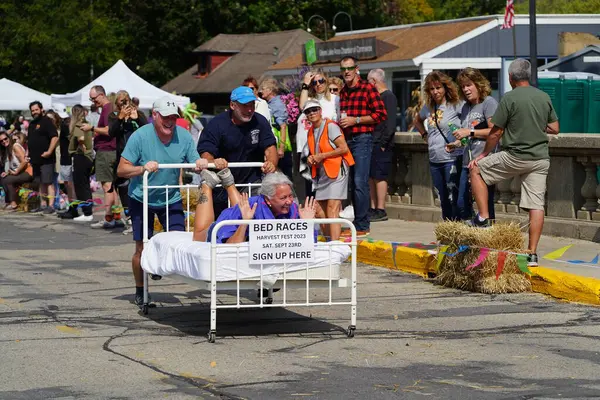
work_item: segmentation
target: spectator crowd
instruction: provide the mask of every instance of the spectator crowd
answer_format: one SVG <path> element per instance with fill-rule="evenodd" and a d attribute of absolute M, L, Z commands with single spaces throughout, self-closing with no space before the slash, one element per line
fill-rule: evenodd
<path fill-rule="evenodd" d="M 178 171 L 171 171 L 171 175 L 159 175 L 155 163 L 171 161 L 197 163 L 198 173 L 210 161 L 222 175 L 202 175 L 209 183 L 213 219 L 227 208 L 232 193 L 214 182 L 243 184 L 260 183 L 266 175 L 279 170 L 309 197 L 314 197 L 317 216 L 337 219 L 345 206 L 352 205 L 354 222 L 359 238 L 370 234 L 370 223 L 387 220 L 385 204 L 392 161 L 398 102 L 395 95 L 387 88 L 384 70 L 373 69 L 363 79 L 355 58 L 347 57 L 340 61 L 340 77 L 330 77 L 324 70 L 314 69 L 307 72 L 296 95 L 299 112 L 294 143 L 289 103 L 284 101 L 280 84 L 274 78 L 247 78 L 231 93 L 229 109 L 216 116 L 204 127 L 197 121 L 186 121 L 180 109 L 168 98 L 158 99 L 148 116 L 142 111 L 136 98 L 124 91 L 108 94 L 101 85 L 89 90 L 90 109 L 75 104 L 69 111 L 59 104 L 46 112 L 40 102 L 30 103 L 31 121 L 18 116 L 8 129 L 0 129 L 0 170 L 6 210 L 17 211 L 20 200 L 19 189 L 27 187 L 39 196 L 39 205 L 30 213 L 57 214 L 60 218 L 89 223 L 92 228 L 102 229 L 125 228 L 125 234 L 133 231 L 136 244 L 141 241 L 141 201 L 140 176 L 146 171 L 155 173 L 157 182 L 181 182 L 184 176 Z M 535 254 L 543 222 L 545 183 L 549 163 L 547 133 L 558 133 L 558 122 L 550 101 L 541 91 L 529 86 L 530 66 L 526 60 L 515 60 L 509 68 L 510 82 L 514 89 L 498 103 L 491 95 L 490 84 L 480 71 L 469 67 L 461 71 L 455 82 L 443 72 L 433 71 L 423 81 L 424 104 L 413 123 L 428 146 L 431 178 L 441 203 L 442 218 L 450 220 L 464 220 L 475 226 L 486 228 L 494 218 L 493 196 L 495 183 L 514 175 L 523 175 L 521 207 L 530 211 L 530 264 L 538 262 Z M 169 215 L 183 212 L 162 197 L 150 204 L 159 218 L 165 213 L 157 208 L 168 206 Z M 94 175 L 102 190 L 101 206 L 92 202 L 91 182 Z M 262 168 L 227 168 L 230 162 L 261 162 Z M 333 224 L 325 234 L 334 240 L 349 234 Z M 134 257 L 134 275 L 139 288 L 141 276 L 139 265 L 140 245 Z M 93 207 L 102 207 L 102 219 L 94 221 Z M 70 206 L 58 211 L 61 195 Z M 251 189 L 243 189 L 244 199 L 254 194 Z M 479 213 L 474 216 L 473 199 L 477 202 Z M 170 217 L 171 224 L 182 223 L 178 218 Z M 186 136 L 186 129 L 196 130 L 196 134 Z M 196 174 L 194 183 L 203 180 Z"/>

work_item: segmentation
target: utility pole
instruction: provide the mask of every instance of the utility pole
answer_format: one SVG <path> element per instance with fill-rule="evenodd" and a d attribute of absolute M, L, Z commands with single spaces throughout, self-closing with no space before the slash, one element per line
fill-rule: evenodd
<path fill-rule="evenodd" d="M 91 40 L 90 41 L 88 45 L 91 46 L 93 42 L 92 33 L 93 20 L 94 16 L 93 9 L 93 0 L 90 0 L 90 14 L 91 16 L 89 25 L 88 30 L 88 34 Z M 92 51 L 92 57 L 90 65 L 90 81 L 93 81 L 94 77 L 94 54 Z"/>
<path fill-rule="evenodd" d="M 530 47 L 530 52 L 531 74 L 531 85 L 537 87 L 538 83 L 537 58 L 537 38 L 536 15 L 536 0 L 529 0 L 529 13 Z"/>

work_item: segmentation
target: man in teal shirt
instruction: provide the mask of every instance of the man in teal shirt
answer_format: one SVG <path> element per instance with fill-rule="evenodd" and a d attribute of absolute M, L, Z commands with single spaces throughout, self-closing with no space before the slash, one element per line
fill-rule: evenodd
<path fill-rule="evenodd" d="M 140 260 L 143 249 L 143 186 L 142 177 L 145 171 L 149 171 L 148 186 L 178 185 L 180 172 L 178 168 L 158 170 L 158 164 L 195 163 L 197 172 L 208 167 L 208 161 L 200 158 L 190 132 L 175 125 L 179 114 L 176 104 L 168 97 L 163 97 L 153 104 L 153 123 L 142 126 L 131 135 L 121 156 L 117 172 L 119 177 L 130 179 L 129 192 L 130 202 L 129 211 L 132 223 L 133 236 L 136 246 L 132 261 L 132 268 L 136 286 L 135 304 L 139 306 L 143 305 L 143 273 Z M 185 231 L 185 218 L 179 188 L 168 189 L 168 196 L 165 189 L 150 189 L 148 195 L 148 239 L 153 235 L 153 222 L 156 214 L 162 226 L 165 227 L 168 213 L 168 231 Z"/>
<path fill-rule="evenodd" d="M 546 93 L 530 85 L 531 66 L 528 60 L 516 59 L 509 67 L 509 79 L 513 90 L 503 96 L 491 121 L 494 125 L 487 139 L 483 153 L 469 163 L 472 190 L 479 210 L 478 215 L 472 220 L 470 225 L 484 227 L 489 226 L 489 217 L 487 185 L 492 185 L 519 175 L 521 182 L 521 192 L 520 207 L 529 213 L 529 253 L 528 266 L 538 266 L 537 248 L 543 227 L 546 183 L 550 161 L 548 146 L 548 134 L 559 134 L 558 119 L 550 98 Z M 490 154 L 497 144 L 502 139 L 500 152 Z"/>

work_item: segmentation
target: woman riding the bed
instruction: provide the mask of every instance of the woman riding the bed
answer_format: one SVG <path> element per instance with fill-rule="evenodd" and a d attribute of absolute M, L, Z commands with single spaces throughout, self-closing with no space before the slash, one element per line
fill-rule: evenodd
<path fill-rule="evenodd" d="M 212 230 L 215 223 L 212 191 L 217 185 L 221 184 L 227 192 L 231 206 L 222 212 L 216 222 L 224 220 L 279 219 L 311 219 L 315 217 L 316 203 L 312 197 L 307 198 L 303 207 L 294 203 L 292 183 L 286 175 L 280 172 L 270 173 L 263 178 L 258 196 L 249 197 L 246 193 L 242 194 L 237 190 L 231 171 L 227 168 L 216 173 L 209 170 L 203 170 L 201 174 L 204 180 L 200 187 L 200 193 L 196 210 L 193 241 L 210 241 Z M 217 232 L 217 239 L 219 243 L 239 243 L 248 241 L 247 224 L 237 226 L 224 226 Z"/>

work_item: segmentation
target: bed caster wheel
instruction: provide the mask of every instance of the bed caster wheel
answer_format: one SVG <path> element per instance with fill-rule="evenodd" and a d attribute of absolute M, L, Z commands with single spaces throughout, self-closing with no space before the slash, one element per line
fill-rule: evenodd
<path fill-rule="evenodd" d="M 273 304 L 273 298 L 269 297 L 265 299 L 265 304 Z"/>
<path fill-rule="evenodd" d="M 144 304 L 142 307 L 142 311 L 143 315 L 147 315 L 149 310 L 149 308 L 148 304 Z"/>
<path fill-rule="evenodd" d="M 351 324 L 348 328 L 347 333 L 347 337 L 349 338 L 353 338 L 355 334 L 356 327 L 352 325 Z"/>
<path fill-rule="evenodd" d="M 216 339 L 216 331 L 210 331 L 208 334 L 208 342 L 211 343 L 215 343 Z"/>

